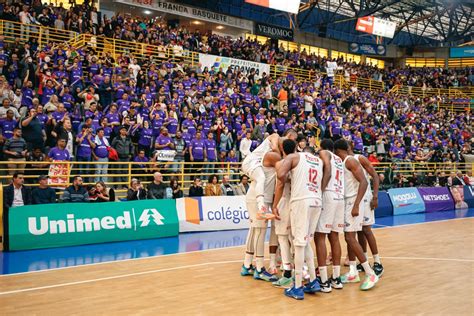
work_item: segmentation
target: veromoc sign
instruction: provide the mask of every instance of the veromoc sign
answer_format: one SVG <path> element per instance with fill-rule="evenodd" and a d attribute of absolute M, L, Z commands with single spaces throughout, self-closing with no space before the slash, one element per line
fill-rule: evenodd
<path fill-rule="evenodd" d="M 255 23 L 255 29 L 254 27 L 255 34 L 264 36 L 269 37 L 275 39 L 279 39 L 284 40 L 293 41 L 294 37 L 294 33 L 292 29 L 285 28 L 278 26 L 271 25 L 260 23 Z"/>

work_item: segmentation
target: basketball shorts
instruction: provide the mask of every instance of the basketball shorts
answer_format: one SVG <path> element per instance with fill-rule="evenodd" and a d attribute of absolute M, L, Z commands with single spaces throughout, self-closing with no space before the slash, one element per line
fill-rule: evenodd
<path fill-rule="evenodd" d="M 363 202 L 360 203 L 359 210 L 359 215 L 355 217 L 351 214 L 356 198 L 356 196 L 348 198 L 344 199 L 345 204 L 344 211 L 345 209 L 344 218 L 345 224 L 344 231 L 347 232 L 354 232 L 361 231 L 362 229 L 362 225 L 364 213 L 364 207 Z"/>
<path fill-rule="evenodd" d="M 289 199 L 287 198 L 282 197 L 278 205 L 280 220 L 274 220 L 275 226 L 275 230 L 277 235 L 289 235 L 290 231 L 290 210 Z"/>
<path fill-rule="evenodd" d="M 252 174 L 255 169 L 259 167 L 262 167 L 262 159 L 254 156 L 255 155 L 249 154 L 244 160 L 242 163 L 242 173 L 248 176 L 249 176 L 252 181 L 257 179 L 252 178 Z"/>
<path fill-rule="evenodd" d="M 371 203 L 373 196 L 372 191 L 368 190 L 363 200 L 364 207 L 363 208 L 363 226 L 370 226 L 374 224 L 375 222 L 375 218 L 374 211 L 371 207 Z"/>
<path fill-rule="evenodd" d="M 290 202 L 290 218 L 291 232 L 293 236 L 293 242 L 295 246 L 306 246 L 310 240 L 314 237 L 314 233 L 321 213 L 321 207 L 316 200 L 312 199 L 304 199 Z"/>
<path fill-rule="evenodd" d="M 321 213 L 316 230 L 316 232 L 321 233 L 328 234 L 332 231 L 340 233 L 344 232 L 344 197 L 341 195 L 331 191 L 324 191 L 323 194 L 323 200 Z"/>

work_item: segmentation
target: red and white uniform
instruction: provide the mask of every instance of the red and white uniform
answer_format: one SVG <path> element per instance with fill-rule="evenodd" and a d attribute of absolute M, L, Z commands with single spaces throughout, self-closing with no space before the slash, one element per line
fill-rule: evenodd
<path fill-rule="evenodd" d="M 354 159 L 360 164 L 354 157 L 348 155 L 344 160 L 344 190 L 345 213 L 344 216 L 345 226 L 344 231 L 349 232 L 361 231 L 362 229 L 363 216 L 364 212 L 361 208 L 364 205 L 361 201 L 359 208 L 359 215 L 355 217 L 352 216 L 352 210 L 356 199 L 359 186 L 359 182 L 354 176 L 352 172 L 346 166 L 348 159 Z"/>
<path fill-rule="evenodd" d="M 328 234 L 332 231 L 340 233 L 344 232 L 344 164 L 341 158 L 328 151 L 331 156 L 331 176 L 326 189 L 323 193 L 323 199 L 321 215 L 316 230 L 316 232 Z"/>
<path fill-rule="evenodd" d="M 289 235 L 290 231 L 290 210 L 291 188 L 291 183 L 286 181 L 284 188 L 282 196 L 277 207 L 278 207 L 280 220 L 274 220 L 276 235 Z"/>
<path fill-rule="evenodd" d="M 266 138 L 257 148 L 246 157 L 242 163 L 242 172 L 252 178 L 252 172 L 257 168 L 262 166 L 263 161 L 265 154 L 272 151 L 271 142 Z"/>
<path fill-rule="evenodd" d="M 291 229 L 295 246 L 306 246 L 308 242 L 314 235 L 315 230 L 320 217 L 322 201 L 322 190 L 321 186 L 323 171 L 323 162 L 317 157 L 309 153 L 298 153 L 299 157 L 298 165 L 291 171 L 290 217 Z"/>

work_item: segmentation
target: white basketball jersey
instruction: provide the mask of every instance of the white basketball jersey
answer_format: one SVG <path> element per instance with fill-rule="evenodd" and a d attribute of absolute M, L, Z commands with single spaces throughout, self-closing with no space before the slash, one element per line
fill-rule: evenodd
<path fill-rule="evenodd" d="M 317 202 L 316 205 L 321 205 L 322 197 L 322 191 L 321 186 L 323 171 L 323 162 L 317 157 L 309 153 L 298 153 L 299 157 L 300 157 L 298 165 L 291 171 L 291 201 L 306 199 L 313 199 Z"/>
<path fill-rule="evenodd" d="M 329 151 L 328 151 L 331 155 L 331 176 L 328 184 L 326 190 L 342 195 L 344 195 L 344 164 L 341 158 Z"/>
<path fill-rule="evenodd" d="M 267 167 L 263 166 L 263 170 L 265 175 L 265 180 L 264 185 L 265 189 L 264 194 L 264 199 L 265 203 L 272 203 L 273 201 L 274 194 L 276 181 L 276 169 L 272 167 Z"/>
<path fill-rule="evenodd" d="M 258 159 L 262 162 L 265 155 L 265 154 L 271 151 L 272 151 L 271 144 L 267 137 L 254 151 L 250 154 L 253 159 Z"/>
<path fill-rule="evenodd" d="M 369 174 L 366 170 L 361 163 L 361 167 L 363 171 L 365 177 L 368 183 L 367 192 L 367 193 L 371 193 L 370 179 L 370 175 Z M 355 156 L 354 154 L 354 158 L 360 163 L 359 159 L 361 155 L 360 154 L 356 154 Z"/>
<path fill-rule="evenodd" d="M 353 197 L 357 195 L 359 186 L 359 182 L 355 177 L 351 171 L 346 167 L 347 160 L 350 158 L 355 158 L 349 155 L 344 159 L 344 197 L 347 198 Z"/>

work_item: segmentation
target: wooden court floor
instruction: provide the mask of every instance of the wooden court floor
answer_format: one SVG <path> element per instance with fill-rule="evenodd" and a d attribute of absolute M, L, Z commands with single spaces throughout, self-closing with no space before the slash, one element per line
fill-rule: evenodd
<path fill-rule="evenodd" d="M 376 230 L 386 274 L 372 291 L 362 292 L 355 283 L 328 294 L 307 295 L 304 301 L 297 301 L 284 297 L 281 289 L 272 288 L 268 283 L 239 276 L 243 247 L 230 248 L 167 256 L 86 266 L 0 277 L 0 315 L 105 315 L 148 315 L 171 314 L 177 315 L 206 314 L 216 314 L 245 315 L 250 314 L 315 315 L 321 313 L 334 315 L 353 314 L 388 315 L 400 314 L 473 315 L 474 311 L 474 218 L 468 218 Z"/>

